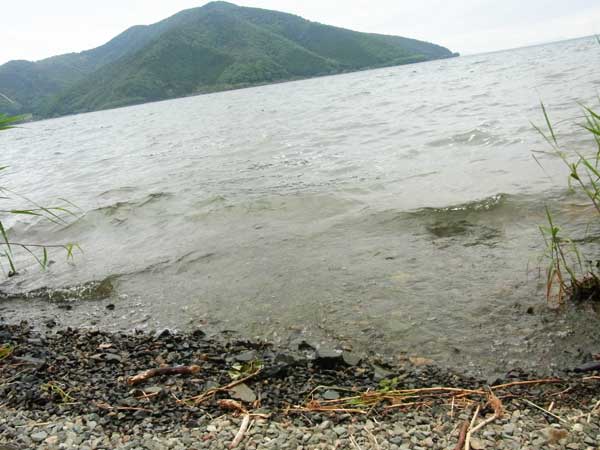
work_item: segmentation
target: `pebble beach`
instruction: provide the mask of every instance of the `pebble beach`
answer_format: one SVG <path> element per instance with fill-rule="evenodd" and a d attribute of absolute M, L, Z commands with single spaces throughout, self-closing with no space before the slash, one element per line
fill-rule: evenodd
<path fill-rule="evenodd" d="M 251 449 L 456 449 L 464 424 L 487 422 L 470 437 L 471 449 L 598 449 L 600 440 L 600 381 L 597 372 L 560 374 L 544 379 L 513 370 L 502 380 L 479 380 L 436 367 L 434 363 L 423 358 L 400 362 L 354 355 L 301 342 L 293 349 L 277 349 L 266 343 L 209 338 L 200 330 L 182 335 L 165 330 L 156 333 L 114 334 L 93 330 L 69 329 L 39 333 L 26 324 L 0 326 L 0 338 L 6 350 L 0 363 L 0 450 L 111 449 L 151 450 L 166 449 L 223 449 L 234 448 Z M 188 375 L 160 375 L 132 385 L 132 377 L 156 367 L 199 367 L 198 371 Z M 482 393 L 484 388 L 494 392 L 502 402 L 502 417 L 496 417 Z M 447 396 L 434 390 L 441 387 L 464 394 Z M 397 395 L 409 391 L 417 401 Z"/>

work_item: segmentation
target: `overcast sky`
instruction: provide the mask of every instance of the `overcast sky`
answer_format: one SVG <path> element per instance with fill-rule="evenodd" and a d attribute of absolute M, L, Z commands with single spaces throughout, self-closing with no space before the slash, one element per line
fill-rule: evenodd
<path fill-rule="evenodd" d="M 278 10 L 297 14 L 311 20 L 361 31 L 400 35 L 434 42 L 464 54 L 484 52 L 600 33 L 600 0 L 343 0 L 238 0 L 236 4 Z M 99 46 L 132 25 L 153 23 L 184 9 L 204 5 L 205 1 L 183 0 L 18 0 L 4 3 L 1 7 L 0 20 L 0 64 L 12 59 L 38 60 L 53 55 L 87 49 Z"/>

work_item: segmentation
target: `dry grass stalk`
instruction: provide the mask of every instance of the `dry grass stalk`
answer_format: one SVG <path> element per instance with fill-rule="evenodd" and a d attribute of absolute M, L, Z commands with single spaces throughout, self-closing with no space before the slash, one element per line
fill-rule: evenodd
<path fill-rule="evenodd" d="M 380 446 L 377 439 L 369 429 L 365 426 L 364 429 L 367 434 L 369 438 L 373 443 L 376 450 L 381 450 Z"/>
<path fill-rule="evenodd" d="M 202 394 L 197 396 L 182 400 L 180 402 L 186 403 L 191 401 L 197 404 L 202 403 L 211 398 L 218 393 L 227 392 L 238 385 L 242 384 L 251 379 L 260 373 L 262 369 L 259 369 L 247 376 L 238 380 L 236 380 L 224 386 L 219 387 L 210 389 Z"/>
<path fill-rule="evenodd" d="M 353 435 L 350 435 L 349 438 L 353 446 L 356 450 L 362 450 L 358 443 L 356 441 Z"/>
<path fill-rule="evenodd" d="M 583 378 L 584 381 L 591 381 L 600 380 L 600 376 L 591 376 Z"/>
<path fill-rule="evenodd" d="M 285 410 L 285 414 L 292 413 L 317 412 L 330 413 L 358 414 L 368 414 L 368 411 L 361 409 L 343 408 L 321 407 L 293 407 Z"/>
<path fill-rule="evenodd" d="M 565 381 L 557 378 L 551 378 L 549 379 L 542 379 L 538 380 L 522 381 L 514 382 L 498 385 L 492 386 L 491 389 L 494 390 L 500 390 L 505 389 L 510 387 L 531 385 L 548 384 L 564 383 Z"/>
<path fill-rule="evenodd" d="M 98 408 L 107 410 L 126 411 L 140 411 L 147 412 L 151 413 L 155 411 L 146 408 L 128 407 L 115 407 L 107 403 L 101 402 L 94 402 L 94 403 Z"/>
<path fill-rule="evenodd" d="M 130 385 L 134 385 L 139 384 L 150 379 L 154 377 L 168 375 L 190 375 L 198 373 L 201 369 L 199 366 L 193 365 L 190 366 L 165 367 L 147 370 L 127 379 L 127 383 Z"/>
<path fill-rule="evenodd" d="M 566 420 L 545 409 L 526 399 L 522 399 L 522 401 L 535 408 L 541 411 L 545 414 L 559 421 L 565 423 L 569 423 Z"/>

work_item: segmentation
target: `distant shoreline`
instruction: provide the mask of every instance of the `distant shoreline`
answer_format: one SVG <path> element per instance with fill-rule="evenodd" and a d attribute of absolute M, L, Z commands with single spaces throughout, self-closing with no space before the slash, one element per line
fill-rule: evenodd
<path fill-rule="evenodd" d="M 158 103 L 201 96 L 261 87 L 323 78 L 365 72 L 390 68 L 410 66 L 457 58 L 461 57 L 460 53 L 453 53 L 451 56 L 412 62 L 408 63 L 376 66 L 332 73 L 323 74 L 304 77 L 298 77 L 282 80 L 255 83 L 244 85 L 238 85 L 223 87 L 215 87 L 187 95 L 170 98 L 161 99 L 129 104 L 101 109 L 77 112 L 61 115 L 42 117 L 37 117 L 33 114 L 29 113 L 23 113 L 27 117 L 26 122 L 37 122 L 99 112 L 115 110 L 149 104 Z"/>

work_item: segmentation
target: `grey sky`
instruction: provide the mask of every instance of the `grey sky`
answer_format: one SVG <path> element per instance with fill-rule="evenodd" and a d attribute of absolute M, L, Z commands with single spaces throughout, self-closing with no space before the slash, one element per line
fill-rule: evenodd
<path fill-rule="evenodd" d="M 362 31 L 401 35 L 434 42 L 463 53 L 473 53 L 496 50 L 560 39 L 600 33 L 600 2 L 596 0 L 347 0 L 233 0 L 236 4 L 278 10 L 297 14 L 311 20 Z M 26 59 L 35 60 L 58 54 L 92 48 L 102 44 L 132 25 L 153 23 L 186 8 L 200 6 L 207 2 L 200 0 L 106 0 L 100 1 L 78 0 L 21 0 L 3 5 L 0 20 L 0 64 L 12 59 Z"/>

